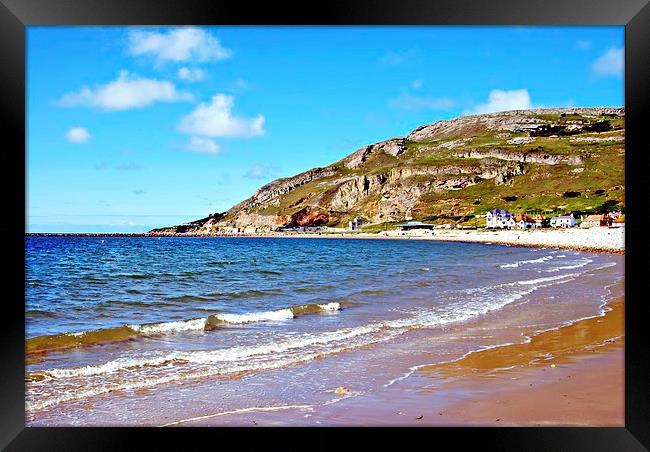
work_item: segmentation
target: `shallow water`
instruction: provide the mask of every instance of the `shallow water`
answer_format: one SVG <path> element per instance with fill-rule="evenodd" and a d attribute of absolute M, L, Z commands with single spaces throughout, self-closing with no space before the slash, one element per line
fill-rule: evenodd
<path fill-rule="evenodd" d="M 536 249 L 491 245 L 397 240 L 230 238 L 27 237 L 26 246 L 27 421 L 34 425 L 89 425 L 160 424 L 203 413 L 283 405 L 315 405 L 337 401 L 332 390 L 344 381 L 353 394 L 367 394 L 408 377 L 418 366 L 456 359 L 476 349 L 525 340 L 524 332 L 552 328 L 578 318 L 597 314 L 609 295 L 606 288 L 624 277 L 623 256 L 550 249 Z"/>

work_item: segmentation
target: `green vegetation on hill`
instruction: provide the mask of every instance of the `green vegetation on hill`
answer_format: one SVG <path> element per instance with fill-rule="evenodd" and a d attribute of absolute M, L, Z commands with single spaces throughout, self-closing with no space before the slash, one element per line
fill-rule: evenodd
<path fill-rule="evenodd" d="M 318 172 L 307 172 L 267 184 L 253 196 L 224 213 L 193 222 L 203 224 L 211 218 L 210 228 L 254 226 L 274 227 L 278 225 L 310 225 L 311 221 L 342 227 L 358 214 L 368 221 L 363 231 L 378 231 L 390 228 L 407 217 L 438 223 L 454 223 L 471 227 L 485 225 L 482 215 L 493 208 L 505 208 L 514 212 L 558 214 L 572 212 L 583 214 L 625 209 L 625 186 L 624 171 L 625 149 L 624 138 L 625 118 L 623 109 L 604 108 L 519 111 L 460 118 L 418 128 L 407 137 L 390 140 L 363 148 Z"/>

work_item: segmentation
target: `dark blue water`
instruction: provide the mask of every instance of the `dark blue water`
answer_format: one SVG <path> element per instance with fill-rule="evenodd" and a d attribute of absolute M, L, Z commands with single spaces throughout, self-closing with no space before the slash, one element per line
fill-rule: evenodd
<path fill-rule="evenodd" d="M 51 410 L 98 397 L 115 390 L 130 391 L 198 380 L 299 368 L 319 358 L 334 362 L 353 353 L 378 353 L 415 331 L 429 331 L 440 337 L 450 325 L 461 325 L 518 306 L 525 306 L 532 297 L 560 295 L 569 287 L 582 293 L 580 312 L 595 314 L 602 303 L 603 285 L 623 276 L 622 257 L 558 250 L 412 240 L 250 238 L 32 237 L 26 237 L 26 335 L 28 339 L 29 410 Z"/>

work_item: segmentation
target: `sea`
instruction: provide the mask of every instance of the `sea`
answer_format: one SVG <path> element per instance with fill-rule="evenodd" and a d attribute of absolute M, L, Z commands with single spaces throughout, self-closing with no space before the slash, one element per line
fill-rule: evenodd
<path fill-rule="evenodd" d="M 530 340 L 531 335 L 600 314 L 624 279 L 624 256 L 557 249 L 416 240 L 256 237 L 142 237 L 26 236 L 25 326 L 26 346 L 26 413 L 28 425 L 169 425 L 200 416 L 281 407 L 313 407 L 337 402 L 343 398 L 380 393 L 408 378 L 422 366 L 456 360 L 477 350 Z"/>

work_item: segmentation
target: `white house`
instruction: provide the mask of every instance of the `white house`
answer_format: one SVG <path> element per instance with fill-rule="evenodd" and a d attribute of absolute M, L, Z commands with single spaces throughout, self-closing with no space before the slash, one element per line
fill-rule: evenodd
<path fill-rule="evenodd" d="M 558 228 L 564 228 L 575 227 L 577 223 L 572 213 L 569 215 L 563 215 L 555 217 L 551 219 L 551 226 Z"/>
<path fill-rule="evenodd" d="M 506 210 L 500 209 L 495 209 L 486 213 L 486 228 L 514 228 L 515 224 L 514 215 L 510 212 Z"/>

